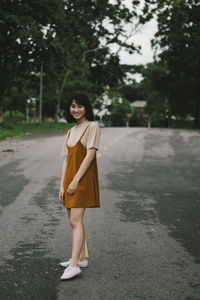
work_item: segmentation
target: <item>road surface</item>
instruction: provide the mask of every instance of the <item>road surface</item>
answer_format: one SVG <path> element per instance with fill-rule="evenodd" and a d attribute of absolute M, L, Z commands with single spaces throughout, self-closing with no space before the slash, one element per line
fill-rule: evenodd
<path fill-rule="evenodd" d="M 1 231 L 0 240 L 1 244 L 0 275 L 1 280 L 0 300 L 29 299 L 46 300 L 85 299 L 100 300 L 116 299 L 195 300 L 200 299 L 200 131 L 139 128 L 102 128 L 101 146 L 98 152 L 98 158 L 101 198 L 101 208 L 86 209 L 84 221 L 86 230 L 89 252 L 89 268 L 83 269 L 81 275 L 67 281 L 61 282 L 60 277 L 63 271 L 59 266 L 59 262 L 69 258 L 71 253 L 71 242 L 72 234 L 65 210 L 58 200 L 58 193 L 62 161 L 60 153 L 64 139 L 64 133 L 32 136 L 0 142 L 0 203 L 1 213 L 0 225 Z"/>

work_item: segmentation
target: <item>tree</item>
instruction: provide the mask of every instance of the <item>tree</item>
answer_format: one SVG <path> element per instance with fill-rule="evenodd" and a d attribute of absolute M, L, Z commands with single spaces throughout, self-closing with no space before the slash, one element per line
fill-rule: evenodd
<path fill-rule="evenodd" d="M 119 93 L 115 92 L 108 92 L 108 97 L 110 101 L 106 108 L 108 109 L 109 113 L 104 118 L 105 121 L 109 121 L 112 123 L 109 125 L 114 126 L 126 126 L 127 117 L 127 113 L 130 113 L 131 109 L 130 110 L 130 105 L 129 101 L 122 97 Z"/>
<path fill-rule="evenodd" d="M 198 1 L 186 1 L 188 0 L 170 1 L 166 0 L 164 1 L 158 0 L 160 1 L 145 1 L 154 5 L 154 12 L 156 13 L 158 22 L 158 30 L 152 44 L 155 49 L 158 48 L 160 53 L 157 56 L 157 61 L 159 65 L 165 68 L 165 83 L 162 87 L 162 92 L 166 95 L 168 110 L 170 115 L 173 114 L 184 118 L 189 114 L 195 117 L 195 126 L 200 127 L 200 54 L 199 50 L 200 48 L 200 7 Z"/>
<path fill-rule="evenodd" d="M 3 103 L 5 97 L 9 95 L 14 82 L 21 77 L 25 80 L 26 76 L 29 80 L 31 72 L 39 73 L 41 63 L 48 61 L 48 51 L 52 38 L 52 31 L 51 24 L 55 22 L 55 19 L 60 20 L 62 17 L 60 12 L 59 17 L 55 14 L 55 10 L 62 12 L 61 8 L 65 5 L 60 1 L 55 1 L 53 2 L 49 0 L 39 1 L 37 0 L 28 2 L 24 0 L 19 1 L 17 0 L 12 1 L 10 0 L 2 0 L 1 3 L 0 15 L 1 19 L 0 26 L 0 45 L 1 43 L 0 52 L 0 122 L 2 121 Z"/>
<path fill-rule="evenodd" d="M 92 100 L 102 91 L 106 83 L 113 87 L 122 82 L 125 76 L 125 71 L 121 68 L 119 60 L 119 51 L 126 48 L 131 54 L 137 50 L 133 43 L 128 41 L 129 35 L 125 33 L 124 25 L 129 23 L 134 24 L 132 33 L 139 23 L 140 17 L 136 11 L 140 1 L 132 1 L 133 6 L 131 10 L 126 7 L 123 1 L 116 0 L 114 4 L 106 0 L 100 0 L 96 1 L 90 0 L 54 0 L 34 1 L 2 0 L 1 3 L 0 15 L 1 19 L 0 26 L 0 41 L 1 45 L 0 56 L 0 121 L 2 121 L 2 115 L 4 99 L 12 97 L 11 89 L 18 80 L 18 78 L 22 78 L 27 82 L 26 86 L 32 90 L 32 86 L 35 85 L 34 94 L 32 96 L 36 97 L 38 92 L 37 77 L 33 78 L 35 74 L 39 74 L 41 65 L 43 62 L 45 76 L 44 95 L 44 113 L 55 114 L 56 108 L 58 113 L 60 106 L 65 107 L 65 100 L 70 94 L 76 90 L 83 91 L 91 95 Z M 114 44 L 119 46 L 117 52 L 112 54 L 110 48 L 105 48 L 100 50 L 103 46 L 109 46 Z M 86 50 L 99 48 L 100 51 L 89 52 L 83 61 L 83 55 Z M 26 92 L 22 97 L 24 102 Z M 33 79 L 34 84 L 30 81 Z"/>
<path fill-rule="evenodd" d="M 133 102 L 137 100 L 145 100 L 146 98 L 146 94 L 142 83 L 141 82 L 137 82 L 133 80 L 133 83 L 128 85 L 124 85 L 120 86 L 118 90 L 123 96 L 124 97 L 131 102 Z"/>
<path fill-rule="evenodd" d="M 145 95 L 145 99 L 147 102 L 145 109 L 145 113 L 149 116 L 151 120 L 153 125 L 162 126 L 165 124 L 166 128 L 170 125 L 171 119 L 171 112 L 169 109 L 169 92 L 170 80 L 168 77 L 168 71 L 161 61 L 157 62 L 149 63 L 143 68 L 142 73 L 143 79 L 140 84 L 141 90 L 143 90 L 143 94 Z"/>

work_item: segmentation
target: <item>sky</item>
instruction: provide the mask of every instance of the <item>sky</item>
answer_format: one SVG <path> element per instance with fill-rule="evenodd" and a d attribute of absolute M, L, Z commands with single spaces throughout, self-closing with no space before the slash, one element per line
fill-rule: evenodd
<path fill-rule="evenodd" d="M 141 47 L 141 54 L 136 53 L 130 54 L 129 53 L 125 51 L 121 51 L 120 54 L 120 63 L 123 64 L 131 64 L 129 65 L 136 64 L 146 64 L 153 61 L 153 51 L 151 47 L 151 39 L 153 39 L 155 32 L 156 34 L 157 24 L 155 19 L 152 19 L 151 21 L 144 25 L 141 29 L 137 34 L 133 36 L 132 40 L 133 40 L 135 45 L 140 45 Z M 129 74 L 127 78 L 127 83 L 131 83 L 132 79 L 136 80 L 136 82 L 140 82 L 143 78 L 142 78 L 141 74 L 135 73 L 137 74 Z"/>
<path fill-rule="evenodd" d="M 139 31 L 131 36 L 129 40 L 127 41 L 132 42 L 137 46 L 141 45 L 141 54 L 133 53 L 135 54 L 130 54 L 126 51 L 124 50 L 119 52 L 120 59 L 120 63 L 123 64 L 135 65 L 136 64 L 146 64 L 153 61 L 153 51 L 151 47 L 151 39 L 153 39 L 155 32 L 156 34 L 157 28 L 157 23 L 155 18 L 150 21 L 141 27 Z M 127 6 L 131 11 L 132 9 L 132 0 L 122 0 L 121 2 Z M 129 36 L 133 26 L 134 29 L 134 24 L 130 24 L 124 26 L 125 29 Z M 114 53 L 118 52 L 117 51 L 119 46 L 115 45 L 111 45 L 111 50 Z M 139 81 L 143 78 L 138 74 L 137 73 L 129 79 L 133 78 Z M 143 7 L 144 3 L 144 0 L 140 0 L 140 5 L 138 9 L 139 10 Z M 114 4 L 116 0 L 110 0 L 108 1 Z M 108 23 L 105 25 L 110 27 Z"/>
<path fill-rule="evenodd" d="M 151 40 L 156 32 L 157 26 L 156 20 L 152 19 L 151 21 L 144 25 L 142 29 L 135 35 L 132 37 L 132 41 L 133 39 L 135 45 L 141 45 L 142 49 L 141 50 L 141 55 L 136 53 L 130 55 L 125 51 L 121 51 L 120 54 L 120 62 L 123 64 L 145 64 L 149 62 L 153 61 L 153 51 L 151 48 Z"/>

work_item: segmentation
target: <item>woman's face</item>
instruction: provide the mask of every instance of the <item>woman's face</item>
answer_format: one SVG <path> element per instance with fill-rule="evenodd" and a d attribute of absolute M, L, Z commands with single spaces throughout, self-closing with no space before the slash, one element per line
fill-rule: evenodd
<path fill-rule="evenodd" d="M 86 113 L 85 107 L 82 105 L 76 103 L 75 100 L 73 100 L 71 105 L 70 106 L 70 113 L 76 121 L 78 121 L 86 119 L 85 115 Z"/>

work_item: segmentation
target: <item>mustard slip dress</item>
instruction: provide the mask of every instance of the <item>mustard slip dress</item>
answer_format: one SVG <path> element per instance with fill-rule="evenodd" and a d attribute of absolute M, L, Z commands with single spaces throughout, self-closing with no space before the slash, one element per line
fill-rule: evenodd
<path fill-rule="evenodd" d="M 81 142 L 81 140 L 87 130 L 90 123 L 83 132 L 77 143 L 73 146 L 66 145 L 68 149 L 67 166 L 64 182 L 64 206 L 67 208 L 80 207 L 85 208 L 96 207 L 100 207 L 99 185 L 98 178 L 98 172 L 97 165 L 96 152 L 94 158 L 89 167 L 79 182 L 75 193 L 71 195 L 67 193 L 68 187 L 72 181 L 80 167 L 87 153 L 87 149 Z M 69 140 L 71 129 L 70 130 L 67 141 Z"/>

